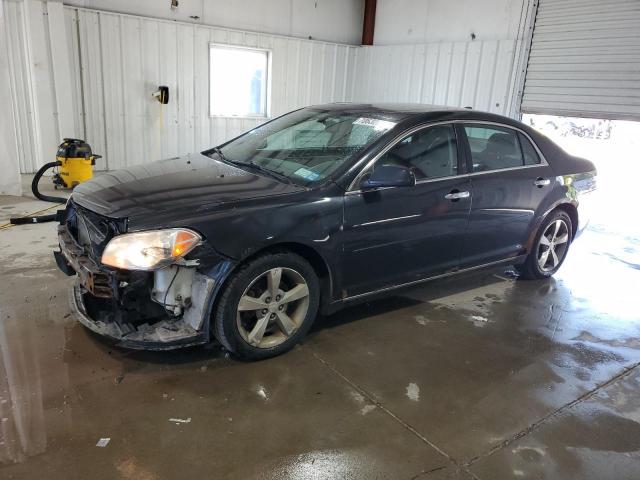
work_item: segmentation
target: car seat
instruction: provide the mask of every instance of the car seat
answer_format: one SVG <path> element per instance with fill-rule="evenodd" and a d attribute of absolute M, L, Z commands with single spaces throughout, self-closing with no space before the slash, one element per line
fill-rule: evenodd
<path fill-rule="evenodd" d="M 522 165 L 521 156 L 519 152 L 519 148 L 516 144 L 517 139 L 515 135 L 511 135 L 504 133 L 494 133 L 489 138 L 485 148 L 479 156 L 481 166 L 480 170 L 491 170 Z"/>

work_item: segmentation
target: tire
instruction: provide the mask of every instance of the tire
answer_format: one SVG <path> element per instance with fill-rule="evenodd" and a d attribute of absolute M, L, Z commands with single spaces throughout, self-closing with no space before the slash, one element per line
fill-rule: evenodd
<path fill-rule="evenodd" d="M 572 232 L 573 232 L 571 219 L 567 213 L 561 210 L 556 210 L 549 215 L 543 222 L 539 228 L 534 240 L 533 247 L 529 253 L 524 263 L 514 266 L 520 275 L 520 278 L 531 280 L 548 278 L 557 272 L 566 258 L 572 239 Z M 546 257 L 543 256 L 548 249 L 553 249 L 554 257 L 550 250 Z M 556 237 L 554 233 L 557 224 L 559 226 Z"/>
<path fill-rule="evenodd" d="M 244 360 L 261 360 L 279 355 L 293 348 L 307 333 L 317 315 L 320 293 L 319 280 L 314 270 L 306 260 L 297 254 L 286 252 L 265 254 L 252 260 L 239 268 L 231 277 L 225 286 L 217 305 L 213 320 L 213 332 L 218 341 L 235 356 Z M 307 295 L 303 297 L 306 287 Z"/>

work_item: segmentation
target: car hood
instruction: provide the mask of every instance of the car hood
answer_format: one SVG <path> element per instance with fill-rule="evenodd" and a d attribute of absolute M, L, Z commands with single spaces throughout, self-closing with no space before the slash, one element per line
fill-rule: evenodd
<path fill-rule="evenodd" d="M 304 190 L 304 187 L 288 184 L 267 176 L 255 174 L 198 153 L 100 174 L 75 188 L 73 194 L 74 202 L 92 211 L 113 218 L 121 218 L 142 217 L 146 215 L 156 216 L 160 213 L 167 212 L 173 219 L 178 213 L 203 211 L 223 204 L 262 197 L 286 194 Z"/>

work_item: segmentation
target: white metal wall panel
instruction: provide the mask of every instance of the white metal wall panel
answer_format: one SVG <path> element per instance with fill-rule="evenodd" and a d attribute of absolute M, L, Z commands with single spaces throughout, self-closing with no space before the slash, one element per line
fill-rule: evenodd
<path fill-rule="evenodd" d="M 85 137 L 96 153 L 104 155 L 96 167 L 113 169 L 201 150 L 220 143 L 258 125 L 262 119 L 209 117 L 209 43 L 233 44 L 270 49 L 272 53 L 271 117 L 305 105 L 337 101 L 388 102 L 412 102 L 465 106 L 505 114 L 512 113 L 514 41 L 480 41 L 387 46 L 359 47 L 191 24 L 71 7 L 52 6 L 39 0 L 5 1 L 16 128 L 21 172 L 34 172 L 43 162 L 50 161 L 61 136 Z M 169 105 L 160 105 L 151 95 L 160 84 L 170 87 Z M 60 24 L 65 27 L 65 35 L 60 35 Z M 66 56 L 56 50 L 66 48 Z M 56 9 L 48 16 L 48 8 Z"/>
<path fill-rule="evenodd" d="M 355 74 L 353 62 L 358 47 L 117 14 L 51 4 L 40 0 L 10 1 L 3 0 L 7 17 L 7 35 L 20 169 L 23 173 L 33 172 L 44 162 L 50 161 L 61 136 L 85 137 L 96 153 L 104 155 L 96 167 L 112 169 L 201 150 L 224 141 L 260 124 L 260 119 L 209 117 L 209 42 L 264 48 L 272 51 L 271 117 L 308 104 L 347 100 L 351 76 Z M 163 106 L 150 96 L 159 84 L 170 87 L 170 103 Z"/>
<path fill-rule="evenodd" d="M 540 0 L 537 14 L 526 76 L 522 106 L 523 112 L 619 119 L 640 119 L 640 0 Z"/>
<path fill-rule="evenodd" d="M 58 128 L 57 136 L 75 137 L 78 131 L 74 107 L 74 98 L 72 84 L 71 56 L 68 48 L 54 48 L 58 45 L 66 45 L 67 39 L 66 31 L 67 23 L 62 3 L 56 2 L 47 2 L 47 21 L 49 29 L 50 56 L 53 85 L 66 85 L 70 87 L 54 89 Z"/>
<path fill-rule="evenodd" d="M 0 195 L 21 195 L 21 184 L 19 174 L 19 160 L 16 126 L 18 122 L 15 113 L 14 91 L 15 87 L 12 72 L 10 53 L 7 49 L 9 38 L 5 5 L 0 2 L 0 44 L 4 45 L 0 50 L 0 103 L 3 107 L 3 119 L 0 125 L 0 161 Z M 0 453 L 0 458 L 4 457 Z"/>
<path fill-rule="evenodd" d="M 51 52 L 51 46 L 50 27 L 44 4 L 38 0 L 24 0 L 23 7 L 24 32 L 29 39 L 27 46 L 27 73 L 29 77 L 32 100 L 33 117 L 35 125 L 35 158 L 37 162 L 45 158 L 45 154 L 51 144 L 55 146 L 59 143 L 60 133 L 56 100 L 56 94 L 54 86 L 53 63 Z"/>
<path fill-rule="evenodd" d="M 35 129 L 34 124 L 32 100 L 30 94 L 31 84 L 27 68 L 27 57 L 22 3 L 4 2 L 4 9 L 6 17 L 7 37 L 7 49 L 11 74 L 15 120 L 15 126 L 17 141 L 20 171 L 32 171 L 35 167 L 33 160 L 35 156 L 35 143 L 32 138 L 32 133 Z"/>
<path fill-rule="evenodd" d="M 46 3 L 36 0 L 4 1 L 3 5 L 7 18 L 7 48 L 11 76 L 14 117 L 20 172 L 34 172 L 40 165 L 51 160 L 61 136 L 70 137 L 82 134 L 80 110 L 77 100 L 81 97 L 75 95 L 78 84 L 76 76 L 78 62 L 69 57 L 66 45 L 69 38 L 67 34 L 71 22 L 61 4 L 56 2 Z"/>
<path fill-rule="evenodd" d="M 513 73 L 515 40 L 497 41 L 483 41 L 434 43 L 413 45 L 377 46 L 359 49 L 356 56 L 356 73 L 351 94 L 353 101 L 371 101 L 408 102 L 466 107 L 508 115 L 513 91 Z"/>
<path fill-rule="evenodd" d="M 208 112 L 209 42 L 264 48 L 272 51 L 271 115 L 276 116 L 300 106 L 316 103 L 345 100 L 350 61 L 357 47 L 195 25 L 133 16 L 66 7 L 68 14 L 77 18 L 79 37 L 71 31 L 72 42 L 68 48 L 79 48 L 82 66 L 84 107 L 86 116 L 86 137 L 97 152 L 104 155 L 101 166 L 113 169 L 197 151 L 214 145 L 256 126 L 263 121 L 259 119 L 210 117 Z M 150 95 L 160 85 L 168 85 L 170 92 L 169 105 L 161 105 Z"/>
<path fill-rule="evenodd" d="M 73 137 L 85 138 L 85 113 L 83 107 L 82 85 L 80 73 L 80 50 L 78 40 L 78 23 L 77 16 L 73 10 L 64 9 L 64 18 L 67 49 L 63 49 L 68 52 L 69 85 L 67 90 L 69 90 L 71 95 L 71 119 L 73 130 Z M 65 135 L 71 135 L 69 133 L 63 131 Z"/>

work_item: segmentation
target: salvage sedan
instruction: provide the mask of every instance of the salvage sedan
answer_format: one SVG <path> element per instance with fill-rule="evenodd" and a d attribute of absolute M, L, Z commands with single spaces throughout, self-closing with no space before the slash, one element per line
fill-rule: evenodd
<path fill-rule="evenodd" d="M 199 153 L 107 173 L 77 187 L 64 210 L 59 212 L 57 264 L 66 274 L 78 276 L 71 292 L 72 310 L 83 325 L 125 347 L 141 349 L 170 349 L 217 340 L 241 359 L 263 359 L 289 350 L 303 338 L 320 312 L 327 315 L 338 308 L 410 285 L 487 266 L 513 263 L 523 279 L 543 279 L 554 274 L 564 261 L 572 241 L 586 224 L 585 202 L 595 188 L 595 168 L 589 161 L 568 155 L 547 138 L 517 121 L 493 114 L 420 105 L 329 104 L 300 109 L 277 118 L 215 148 Z"/>

